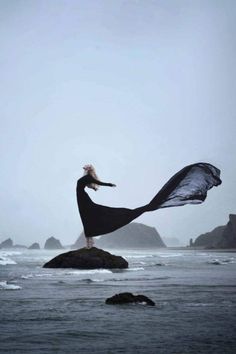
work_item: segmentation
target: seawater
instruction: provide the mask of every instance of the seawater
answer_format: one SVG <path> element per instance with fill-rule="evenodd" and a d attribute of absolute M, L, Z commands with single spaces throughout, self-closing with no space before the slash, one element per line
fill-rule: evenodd
<path fill-rule="evenodd" d="M 222 253 L 202 251 L 160 249 L 138 251 L 112 250 L 111 252 L 122 256 L 129 261 L 129 270 L 103 270 L 43 269 L 43 264 L 63 251 L 27 250 L 0 250 L 0 353 L 99 353 L 104 354 L 127 353 L 179 354 L 204 353 L 235 353 L 236 347 L 236 276 L 236 253 Z M 157 304 L 154 308 L 143 305 L 105 305 L 105 299 L 121 292 L 147 295 Z"/>

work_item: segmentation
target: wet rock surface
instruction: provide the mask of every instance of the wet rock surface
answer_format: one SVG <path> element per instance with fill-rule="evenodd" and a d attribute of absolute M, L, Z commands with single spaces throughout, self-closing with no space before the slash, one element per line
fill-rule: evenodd
<path fill-rule="evenodd" d="M 140 304 L 152 306 L 155 306 L 155 304 L 152 300 L 147 297 L 143 295 L 133 295 L 132 293 L 127 292 L 123 293 L 117 294 L 105 300 L 106 304 L 112 305 L 123 304 L 129 304 L 131 303 L 136 304 Z"/>
<path fill-rule="evenodd" d="M 90 248 L 92 249 L 83 248 L 76 250 L 67 252 L 59 255 L 54 258 L 42 266 L 45 268 L 66 268 L 87 269 L 117 269 L 115 268 L 123 269 L 128 268 L 128 262 L 124 258 L 120 256 L 114 255 L 101 249 L 95 247 Z"/>

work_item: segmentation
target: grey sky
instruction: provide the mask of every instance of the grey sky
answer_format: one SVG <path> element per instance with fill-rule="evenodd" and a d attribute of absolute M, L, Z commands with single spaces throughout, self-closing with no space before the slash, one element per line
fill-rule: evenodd
<path fill-rule="evenodd" d="M 102 188 L 97 192 L 89 191 L 90 196 L 97 203 L 113 206 L 136 207 L 147 203 L 170 177 L 185 165 L 201 161 L 212 163 L 221 169 L 223 184 L 209 192 L 206 202 L 201 205 L 167 209 L 145 214 L 136 220 L 151 226 L 155 226 L 162 236 L 177 237 L 184 243 L 189 239 L 227 222 L 229 213 L 235 213 L 236 190 L 235 186 L 236 158 L 235 76 L 236 1 L 198 1 L 180 0 L 176 1 L 66 0 L 29 1 L 0 0 L 0 98 L 0 241 L 10 236 L 17 243 L 29 244 L 38 240 L 42 246 L 46 238 L 53 235 L 66 244 L 72 243 L 83 229 L 76 205 L 75 190 L 76 181 L 82 174 L 82 166 L 88 162 L 94 165 L 101 180 L 118 184 L 116 189 Z"/>

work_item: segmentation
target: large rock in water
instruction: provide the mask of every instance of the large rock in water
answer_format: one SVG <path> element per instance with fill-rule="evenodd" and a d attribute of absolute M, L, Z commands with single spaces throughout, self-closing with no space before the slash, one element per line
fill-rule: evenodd
<path fill-rule="evenodd" d="M 47 239 L 45 243 L 44 249 L 63 249 L 63 245 L 62 247 L 60 240 L 57 239 L 53 237 L 51 237 Z"/>
<path fill-rule="evenodd" d="M 94 238 L 97 246 L 102 248 L 121 249 L 135 249 L 162 248 L 166 246 L 156 229 L 152 227 L 139 223 L 133 222 L 111 233 L 104 235 L 99 238 Z M 85 243 L 84 234 L 82 233 L 73 246 L 72 244 L 72 249 L 83 247 Z"/>
<path fill-rule="evenodd" d="M 132 293 L 126 292 L 127 293 L 123 293 L 117 294 L 111 297 L 106 299 L 105 303 L 108 304 L 112 305 L 121 304 L 127 304 L 132 303 L 137 304 L 137 303 L 151 306 L 155 306 L 155 304 L 152 300 L 147 297 L 143 295 L 133 295 Z"/>
<path fill-rule="evenodd" d="M 48 262 L 42 267 L 47 268 L 65 268 L 88 269 L 96 269 L 100 268 L 109 269 L 118 268 L 123 269 L 128 268 L 128 263 L 125 259 L 120 256 L 113 255 L 108 252 L 104 251 L 104 250 L 94 247 L 90 249 L 84 248 L 74 251 L 70 251 L 59 255 L 54 258 Z"/>
<path fill-rule="evenodd" d="M 35 250 L 36 250 L 40 249 L 40 247 L 39 243 L 34 243 L 29 247 L 28 248 L 28 249 Z"/>

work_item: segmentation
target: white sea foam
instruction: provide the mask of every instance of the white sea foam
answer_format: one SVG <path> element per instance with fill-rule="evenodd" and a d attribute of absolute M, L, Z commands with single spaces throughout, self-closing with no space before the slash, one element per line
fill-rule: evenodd
<path fill-rule="evenodd" d="M 18 264 L 15 261 L 10 258 L 10 256 L 13 256 L 22 254 L 21 252 L 13 251 L 7 251 L 3 250 L 5 251 L 0 251 L 0 265 L 5 265 Z"/>
<path fill-rule="evenodd" d="M 0 257 L 0 265 L 5 265 L 16 264 L 16 262 L 10 258 L 2 255 Z"/>
<path fill-rule="evenodd" d="M 66 272 L 66 275 L 75 275 L 92 274 L 103 274 L 107 273 L 108 274 L 112 273 L 112 271 L 105 269 L 93 269 L 89 270 L 77 270 Z"/>
<path fill-rule="evenodd" d="M 133 268 L 129 268 L 125 270 L 134 271 L 140 271 L 145 269 L 142 267 L 135 267 Z"/>
<path fill-rule="evenodd" d="M 124 257 L 129 258 L 151 258 L 155 256 L 153 255 L 127 255 Z"/>
<path fill-rule="evenodd" d="M 231 258 L 223 259 L 222 262 L 225 263 L 235 263 L 235 260 L 232 256 Z"/>
<path fill-rule="evenodd" d="M 0 290 L 18 290 L 23 289 L 19 286 L 14 284 L 10 284 L 6 281 L 1 281 L 0 284 Z"/>
<path fill-rule="evenodd" d="M 219 265 L 224 265 L 232 263 L 234 263 L 234 259 L 232 258 L 228 258 L 230 259 L 213 259 L 207 262 L 208 264 Z"/>
<path fill-rule="evenodd" d="M 33 274 L 28 274 L 26 275 L 22 275 L 21 277 L 22 279 L 26 279 L 33 278 Z"/>
<path fill-rule="evenodd" d="M 22 253 L 23 252 L 15 251 L 0 251 L 0 257 L 1 255 L 6 256 L 21 255 Z"/>
<path fill-rule="evenodd" d="M 178 257 L 183 256 L 183 253 L 178 253 L 174 254 L 158 254 L 159 256 L 165 258 L 174 257 Z"/>

